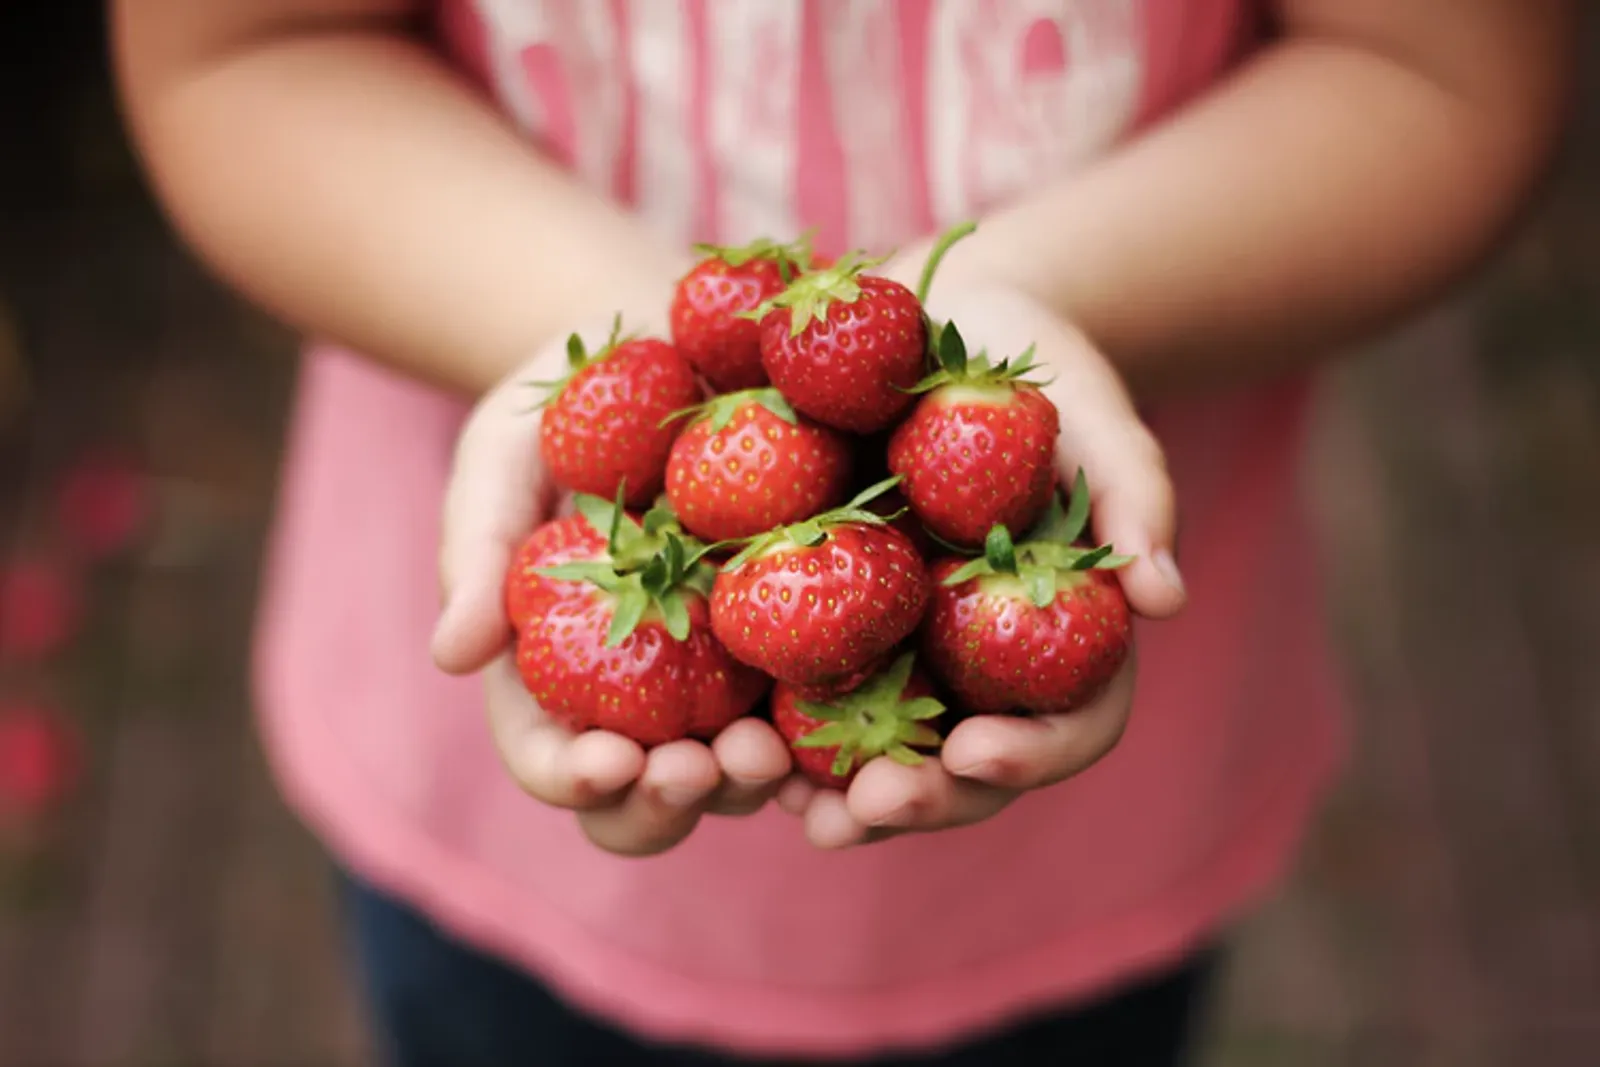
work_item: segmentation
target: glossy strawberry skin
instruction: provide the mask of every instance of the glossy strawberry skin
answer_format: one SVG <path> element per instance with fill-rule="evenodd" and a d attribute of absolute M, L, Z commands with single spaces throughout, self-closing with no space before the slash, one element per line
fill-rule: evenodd
<path fill-rule="evenodd" d="M 873 433 L 895 423 L 915 399 L 907 391 L 920 381 L 925 367 L 927 336 L 921 307 L 912 291 L 899 283 L 872 274 L 858 277 L 861 295 L 855 301 L 830 301 L 823 321 L 811 319 L 791 337 L 792 309 L 778 306 L 761 318 L 761 358 L 768 377 L 797 410 L 824 424 L 850 433 Z"/>
<path fill-rule="evenodd" d="M 661 424 L 670 415 L 698 403 L 701 391 L 691 366 L 670 343 L 649 338 L 622 341 L 611 353 L 574 373 L 543 412 L 540 452 L 554 480 L 566 489 L 612 500 L 625 482 L 629 506 L 647 506 L 662 490 L 667 460 L 678 426 Z"/>
<path fill-rule="evenodd" d="M 516 552 L 507 573 L 504 592 L 505 610 L 512 627 L 519 631 L 539 616 L 550 601 L 563 597 L 587 594 L 588 587 L 582 583 L 547 578 L 536 573 L 538 569 L 576 562 L 605 560 L 607 553 L 607 539 L 580 515 L 573 514 L 544 523 L 525 539 Z"/>
<path fill-rule="evenodd" d="M 863 764 L 857 763 L 846 776 L 833 774 L 833 765 L 839 747 L 817 748 L 796 746 L 795 742 L 824 725 L 826 721 L 807 714 L 798 706 L 802 702 L 819 702 L 819 698 L 794 687 L 780 683 L 773 689 L 771 705 L 774 727 L 791 747 L 791 754 L 796 766 L 807 779 L 820 787 L 844 790 L 852 783 Z M 914 672 L 902 693 L 904 699 L 936 696 L 936 689 L 922 673 Z"/>
<path fill-rule="evenodd" d="M 712 255 L 698 262 L 678 283 L 670 310 L 671 335 L 681 354 L 718 392 L 730 392 L 759 387 L 768 381 L 761 360 L 759 322 L 740 316 L 783 290 L 786 284 L 777 258 L 757 257 L 736 265 Z"/>
<path fill-rule="evenodd" d="M 998 524 L 1018 532 L 1027 530 L 1041 517 L 1055 489 L 1055 448 L 1059 432 L 1059 415 L 1053 403 L 1031 384 L 979 387 L 940 387 L 922 398 L 891 438 L 888 453 L 890 471 L 902 477 L 901 489 L 926 528 L 949 544 L 975 548 L 982 545 L 990 529 Z"/>
<path fill-rule="evenodd" d="M 734 660 L 712 636 L 704 597 L 687 597 L 691 628 L 687 640 L 674 640 L 659 621 L 644 620 L 613 649 L 603 644 L 612 621 L 612 601 L 608 595 L 591 589 L 590 594 L 551 600 L 541 618 L 523 630 L 517 645 L 517 665 L 525 686 L 549 716 L 572 731 L 604 729 L 626 736 L 647 747 L 690 737 L 710 739 L 730 723 L 750 712 L 766 693 L 770 682 L 760 673 Z"/>
<path fill-rule="evenodd" d="M 976 714 L 1052 714 L 1072 711 L 1098 696 L 1125 663 L 1133 642 L 1130 612 L 1118 579 L 1110 570 L 1073 571 L 1048 608 L 1036 608 L 1014 579 L 1004 576 L 979 577 L 949 588 L 942 582 L 965 562 L 946 558 L 933 565 L 934 595 L 922 632 L 923 661 L 947 687 L 963 709 Z"/>
<path fill-rule="evenodd" d="M 672 447 L 666 475 L 667 499 L 686 530 L 711 542 L 749 537 L 815 515 L 841 502 L 848 487 L 851 463 L 850 446 L 839 434 L 802 417 L 793 425 L 753 400 L 739 407 L 725 427 L 713 431 L 711 419 L 700 419 L 684 430 Z"/>
<path fill-rule="evenodd" d="M 712 627 L 719 640 L 737 658 L 779 680 L 801 686 L 827 686 L 856 675 L 880 659 L 914 631 L 926 608 L 931 591 L 927 570 L 909 539 L 891 526 L 846 524 L 828 528 L 823 543 L 809 548 L 787 542 L 718 574 L 712 594 Z"/>

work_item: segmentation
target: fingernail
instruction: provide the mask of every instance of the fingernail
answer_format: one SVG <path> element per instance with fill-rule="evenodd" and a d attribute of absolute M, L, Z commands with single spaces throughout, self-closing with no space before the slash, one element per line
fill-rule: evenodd
<path fill-rule="evenodd" d="M 873 821 L 869 825 L 873 827 L 889 828 L 906 826 L 911 821 L 913 814 L 913 806 L 906 805 L 893 810 L 889 813 Z"/>
<path fill-rule="evenodd" d="M 1162 548 L 1152 553 L 1151 562 L 1167 583 L 1180 593 L 1185 592 L 1185 585 L 1174 557 L 1168 549 Z"/>
<path fill-rule="evenodd" d="M 958 777 L 982 780 L 993 778 L 999 772 L 999 764 L 994 761 L 982 761 L 961 767 L 952 767 L 948 769 L 951 774 Z"/>

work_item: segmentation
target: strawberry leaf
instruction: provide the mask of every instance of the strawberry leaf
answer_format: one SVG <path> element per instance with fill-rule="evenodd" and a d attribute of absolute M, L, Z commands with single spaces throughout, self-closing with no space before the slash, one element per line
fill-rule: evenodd
<path fill-rule="evenodd" d="M 670 590 L 658 600 L 664 624 L 670 636 L 679 641 L 686 641 L 690 635 L 691 622 L 687 607 L 681 594 L 675 590 Z"/>
<path fill-rule="evenodd" d="M 898 712 L 902 717 L 915 721 L 929 720 L 935 718 L 944 713 L 946 709 L 943 703 L 934 697 L 918 697 L 900 704 Z"/>
<path fill-rule="evenodd" d="M 585 581 L 607 590 L 615 588 L 619 577 L 609 563 L 590 561 L 582 561 L 554 565 L 535 569 L 534 573 L 550 579 L 564 581 Z"/>
<path fill-rule="evenodd" d="M 755 390 L 753 394 L 753 399 L 772 414 L 791 425 L 798 425 L 798 415 L 782 393 L 775 388 Z"/>
<path fill-rule="evenodd" d="M 880 673 L 871 681 L 872 693 L 899 699 L 909 681 L 912 671 L 915 657 L 913 653 L 906 653 L 897 658 L 888 669 Z"/>
<path fill-rule="evenodd" d="M 1072 562 L 1071 569 L 1076 570 L 1087 570 L 1096 568 L 1100 563 L 1110 557 L 1112 552 L 1112 546 L 1108 544 L 1085 551 Z"/>
<path fill-rule="evenodd" d="M 988 559 L 983 557 L 979 557 L 970 560 L 945 578 L 941 584 L 946 587 L 955 587 L 975 578 L 982 576 L 994 574 L 995 570 Z"/>
<path fill-rule="evenodd" d="M 616 590 L 612 621 L 604 644 L 609 648 L 616 648 L 637 628 L 652 600 L 635 577 L 633 581 L 622 585 Z"/>
<path fill-rule="evenodd" d="M 1016 573 L 1017 565 L 1014 543 L 1005 525 L 997 524 L 990 529 L 985 542 L 985 558 L 994 572 L 1012 574 Z"/>
<path fill-rule="evenodd" d="M 841 777 L 848 775 L 857 763 L 857 745 L 848 743 L 841 745 L 830 769 L 834 775 Z"/>
<path fill-rule="evenodd" d="M 802 736 L 795 739 L 793 743 L 796 747 L 809 748 L 822 748 L 842 745 L 853 738 L 854 734 L 851 724 L 840 721 L 830 721 Z"/>
<path fill-rule="evenodd" d="M 657 536 L 666 531 L 678 529 L 678 519 L 676 515 L 668 506 L 656 506 L 649 510 L 643 518 L 643 530 L 646 535 L 653 537 Z"/>
<path fill-rule="evenodd" d="M 903 743 L 895 743 L 884 753 L 893 761 L 904 766 L 917 766 L 924 762 L 924 757 Z"/>
<path fill-rule="evenodd" d="M 609 537 L 616 519 L 616 510 L 613 504 L 599 497 L 588 494 L 578 494 L 573 499 L 575 510 L 596 532 Z"/>
<path fill-rule="evenodd" d="M 1085 471 L 1080 467 L 1076 473 L 1072 490 L 1065 516 L 1064 526 L 1057 540 L 1063 543 L 1070 544 L 1078 540 L 1087 527 L 1091 508 L 1091 499 Z"/>
<path fill-rule="evenodd" d="M 939 364 L 952 381 L 965 377 L 968 364 L 967 353 L 964 341 L 954 323 L 950 322 L 941 330 L 938 353 Z"/>
<path fill-rule="evenodd" d="M 897 475 L 872 485 L 861 491 L 838 510 L 858 510 L 871 501 L 883 495 L 900 484 L 902 477 Z"/>
<path fill-rule="evenodd" d="M 813 520 L 808 520 L 799 523 L 793 524 L 785 528 L 785 535 L 796 544 L 806 547 L 815 547 L 825 541 L 826 535 L 819 523 Z"/>
<path fill-rule="evenodd" d="M 1054 568 L 1033 563 L 1023 563 L 1018 572 L 1025 585 L 1031 603 L 1038 608 L 1048 607 L 1056 598 L 1056 572 Z"/>

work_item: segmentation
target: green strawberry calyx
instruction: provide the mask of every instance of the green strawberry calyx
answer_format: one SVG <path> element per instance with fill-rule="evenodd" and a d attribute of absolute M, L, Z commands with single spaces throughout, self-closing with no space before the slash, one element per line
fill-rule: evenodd
<path fill-rule="evenodd" d="M 558 580 L 588 582 L 614 597 L 614 613 L 605 644 L 615 648 L 648 617 L 660 620 L 674 640 L 687 640 L 691 627 L 686 596 L 708 596 L 716 573 L 703 559 L 709 548 L 684 532 L 670 508 L 654 507 L 638 520 L 627 514 L 620 486 L 615 504 L 591 495 L 578 495 L 574 501 L 576 510 L 593 528 L 607 535 L 607 558 L 597 560 L 579 561 L 536 569 L 537 575 Z"/>
<path fill-rule="evenodd" d="M 1013 387 L 1023 385 L 1039 388 L 1049 383 L 1049 378 L 1042 381 L 1026 377 L 1040 368 L 1035 359 L 1036 348 L 1031 345 L 1015 358 L 1001 359 L 997 364 L 991 361 L 985 349 L 969 356 L 965 342 L 954 322 L 947 322 L 940 328 L 932 351 L 937 368 L 907 391 L 916 394 L 924 394 L 943 387 L 966 387 L 981 390 Z"/>
<path fill-rule="evenodd" d="M 732 267 L 739 267 L 758 260 L 769 260 L 776 264 L 785 283 L 792 281 L 796 271 L 803 272 L 810 268 L 814 255 L 812 247 L 814 231 L 807 231 L 794 241 L 782 244 L 764 236 L 742 246 L 724 246 L 700 242 L 693 246 L 694 252 L 704 258 L 716 259 Z"/>
<path fill-rule="evenodd" d="M 844 505 L 793 524 L 778 527 L 750 538 L 711 545 L 711 550 L 740 545 L 742 549 L 722 566 L 724 571 L 734 571 L 752 558 L 780 545 L 790 544 L 806 548 L 817 547 L 826 541 L 829 527 L 849 524 L 879 526 L 886 525 L 899 517 L 900 511 L 886 516 L 866 509 L 865 505 L 897 486 L 902 479 L 895 476 L 864 489 Z"/>
<path fill-rule="evenodd" d="M 927 723 L 943 714 L 947 707 L 934 696 L 906 697 L 904 692 L 912 674 L 914 654 L 907 653 L 852 692 L 825 703 L 798 701 L 797 710 L 823 724 L 792 741 L 795 748 L 838 748 L 830 770 L 837 776 L 846 776 L 854 767 L 882 754 L 908 767 L 920 764 L 925 757 L 915 749 L 936 749 L 943 743 L 939 732 Z"/>
<path fill-rule="evenodd" d="M 567 360 L 566 372 L 559 379 L 527 382 L 527 387 L 546 390 L 546 394 L 535 408 L 537 410 L 549 404 L 558 397 L 568 382 L 577 374 L 592 365 L 608 358 L 622 345 L 637 338 L 636 334 L 623 335 L 621 312 L 614 316 L 610 333 L 601 347 L 592 352 L 588 351 L 582 338 L 575 332 L 568 336 L 565 349 Z"/>
<path fill-rule="evenodd" d="M 1134 557 L 1114 554 L 1110 544 L 1087 548 L 1077 543 L 1087 527 L 1090 503 L 1086 477 L 1079 469 L 1068 505 L 1064 509 L 1057 494 L 1043 517 L 1019 545 L 1004 525 L 993 526 L 986 539 L 983 553 L 949 574 L 941 583 L 949 588 L 985 576 L 1009 576 L 1019 580 L 1031 604 L 1042 609 L 1054 602 L 1062 576 L 1097 569 L 1118 569 L 1133 562 Z"/>
<path fill-rule="evenodd" d="M 798 425 L 798 416 L 785 397 L 776 388 L 762 387 L 716 395 L 701 403 L 673 412 L 660 422 L 662 427 L 686 417 L 692 424 L 709 418 L 712 433 L 719 433 L 728 426 L 735 414 L 748 405 L 758 405 L 790 425 Z"/>
<path fill-rule="evenodd" d="M 863 295 L 858 276 L 888 261 L 888 256 L 870 258 L 860 250 L 852 250 L 827 267 L 804 270 L 781 292 L 769 298 L 753 309 L 740 313 L 741 317 L 759 321 L 776 308 L 791 309 L 790 336 L 796 336 L 813 322 L 824 322 L 832 305 L 836 303 L 853 303 Z"/>

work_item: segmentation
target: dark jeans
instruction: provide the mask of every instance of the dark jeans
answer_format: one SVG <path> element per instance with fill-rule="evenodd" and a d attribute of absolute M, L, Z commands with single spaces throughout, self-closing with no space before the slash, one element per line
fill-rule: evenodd
<path fill-rule="evenodd" d="M 754 1067 L 755 1063 L 704 1050 L 651 1045 L 567 1006 L 528 974 L 448 938 L 417 912 L 361 883 L 344 881 L 347 916 L 380 1050 L 391 1067 Z M 957 1047 L 930 1054 L 885 1056 L 862 1062 L 877 1067 L 1017 1067 L 1068 1063 L 1076 1067 L 1178 1067 L 1186 1062 L 1191 1032 L 1216 967 L 1216 952 L 1206 952 L 1179 968 L 1088 1006 L 1035 1019 Z"/>

